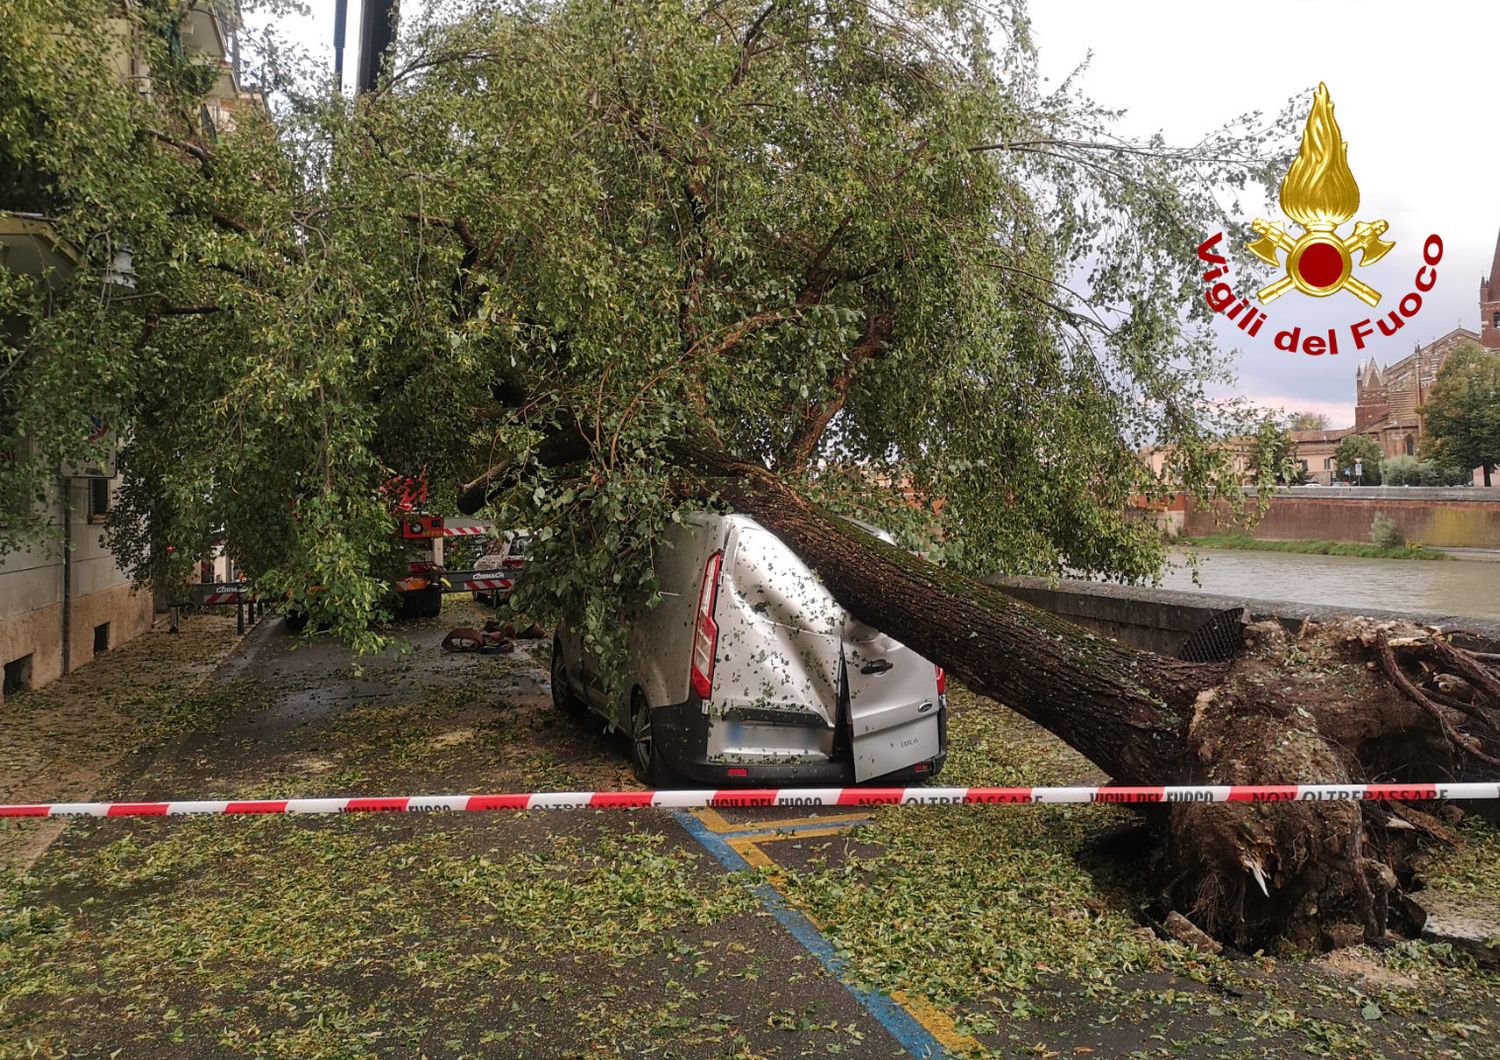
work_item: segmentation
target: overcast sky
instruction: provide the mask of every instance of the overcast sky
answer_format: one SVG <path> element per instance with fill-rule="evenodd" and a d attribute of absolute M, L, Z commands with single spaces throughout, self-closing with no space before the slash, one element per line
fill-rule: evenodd
<path fill-rule="evenodd" d="M 1235 115 L 1258 109 L 1274 114 L 1288 98 L 1327 82 L 1362 197 L 1358 219 L 1386 219 L 1396 246 L 1382 261 L 1355 273 L 1384 294 L 1379 310 L 1389 310 L 1410 289 L 1426 235 L 1440 233 L 1446 246 L 1437 285 L 1418 314 L 1392 339 L 1376 335 L 1363 355 L 1342 348 L 1338 356 L 1311 357 L 1272 349 L 1269 329 L 1250 341 L 1231 326 L 1222 330 L 1224 347 L 1238 352 L 1239 392 L 1267 406 L 1326 412 L 1336 427 L 1352 424 L 1355 365 L 1367 355 L 1387 364 L 1459 326 L 1478 330 L 1477 285 L 1491 263 L 1500 229 L 1500 131 L 1493 116 L 1500 99 L 1500 3 L 1432 0 L 1424 4 L 1386 0 L 1261 0 L 1253 5 L 1160 0 L 1149 4 L 1104 0 L 1032 0 L 1031 15 L 1045 73 L 1059 79 L 1093 53 L 1081 86 L 1102 104 L 1129 109 L 1124 130 L 1141 135 L 1160 130 L 1173 142 L 1189 143 Z M 1342 291 L 1324 300 L 1288 294 L 1271 307 L 1271 322 L 1341 329 L 1374 313 Z M 331 58 L 334 0 L 310 0 L 311 17 L 287 25 L 303 43 Z M 346 72 L 353 70 L 359 0 L 352 0 Z"/>

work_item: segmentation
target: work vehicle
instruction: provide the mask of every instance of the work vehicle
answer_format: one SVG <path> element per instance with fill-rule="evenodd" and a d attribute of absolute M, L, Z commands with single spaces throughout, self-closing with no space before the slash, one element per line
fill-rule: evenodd
<path fill-rule="evenodd" d="M 746 783 L 838 784 L 869 780 L 918 781 L 937 775 L 947 756 L 944 672 L 906 646 L 849 616 L 810 570 L 781 541 L 748 516 L 701 513 L 672 526 L 654 557 L 661 601 L 656 607 L 637 606 L 626 620 L 627 656 L 616 681 L 606 680 L 598 653 L 586 646 L 573 623 L 561 622 L 554 640 L 551 673 L 554 705 L 570 714 L 593 710 L 629 736 L 633 770 L 642 781 L 660 788 L 682 780 L 718 786 Z"/>
<path fill-rule="evenodd" d="M 390 580 L 389 594 L 385 602 L 395 616 L 431 618 L 440 615 L 444 593 L 472 591 L 477 597 L 481 591 L 510 592 L 513 581 L 493 571 L 471 570 L 453 571 L 443 564 L 442 543 L 449 536 L 470 537 L 490 532 L 485 523 L 450 527 L 442 516 L 427 515 L 408 511 L 400 514 L 390 553 L 380 559 L 380 567 Z M 305 629 L 309 617 L 305 611 L 290 605 L 285 612 L 286 626 L 293 631 Z M 321 587 L 311 586 L 308 594 L 320 593 Z"/>
<path fill-rule="evenodd" d="M 476 574 L 500 572 L 499 576 L 507 583 L 502 587 L 475 590 L 473 594 L 475 601 L 498 605 L 508 598 L 526 565 L 531 536 L 524 531 L 511 531 L 501 537 L 490 552 L 478 558 L 473 565 Z"/>

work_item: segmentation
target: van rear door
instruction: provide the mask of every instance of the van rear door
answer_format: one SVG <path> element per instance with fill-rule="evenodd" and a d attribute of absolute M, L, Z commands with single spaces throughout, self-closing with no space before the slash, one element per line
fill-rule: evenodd
<path fill-rule="evenodd" d="M 934 664 L 892 638 L 852 618 L 845 619 L 844 652 L 856 780 L 862 781 L 878 777 L 936 757 L 941 752 L 938 714 L 940 701 Z"/>
<path fill-rule="evenodd" d="M 712 699 L 729 717 L 750 715 L 794 725 L 813 724 L 832 733 L 838 722 L 840 639 L 845 615 L 824 586 L 780 540 L 750 520 L 737 520 L 733 546 L 725 560 L 723 589 L 718 600 L 719 651 Z"/>

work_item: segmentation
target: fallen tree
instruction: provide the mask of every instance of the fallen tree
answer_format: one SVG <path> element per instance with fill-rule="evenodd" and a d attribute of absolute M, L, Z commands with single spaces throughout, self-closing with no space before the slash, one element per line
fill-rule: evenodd
<path fill-rule="evenodd" d="M 714 459 L 722 495 L 790 545 L 852 614 L 937 660 L 972 689 L 997 700 L 1063 739 L 1124 785 L 1205 784 L 1240 785 L 1490 779 L 1500 773 L 1500 658 L 1462 650 L 1437 630 L 1362 621 L 1305 627 L 1295 638 L 1275 622 L 1250 626 L 1241 657 L 1226 663 L 1191 663 L 1120 645 L 1032 607 L 974 579 L 933 566 L 828 515 L 760 467 Z M 1352 922 L 1368 940 L 1384 939 L 1393 902 L 1409 872 L 1414 836 L 1453 843 L 1454 833 L 1427 811 L 1404 804 L 1296 803 L 1192 803 L 1170 806 L 1164 855 L 1157 867 L 1163 903 L 1223 939 L 1251 949 L 1279 935 L 1311 944 L 1340 936 L 1328 926 Z"/>
<path fill-rule="evenodd" d="M 680 4 L 484 2 L 407 27 L 379 90 L 356 103 L 301 88 L 281 130 L 251 119 L 217 138 L 196 123 L 195 77 L 179 78 L 165 115 L 76 55 L 0 77 L 0 113 L 30 138 L 0 149 L 19 171 L 45 158 L 49 207 L 90 255 L 56 292 L 4 278 L 0 418 L 33 443 L 0 472 L 0 543 L 13 545 L 56 474 L 55 456 L 82 457 L 91 412 L 129 427 L 110 541 L 144 581 L 224 541 L 268 594 L 303 591 L 310 616 L 361 648 L 377 647 L 382 585 L 374 562 L 390 532 L 381 483 L 427 468 L 436 511 L 484 505 L 500 525 L 529 527 L 536 544 L 517 602 L 537 614 L 569 609 L 605 655 L 620 637 L 619 607 L 650 599 L 663 528 L 687 507 L 722 504 L 751 513 L 803 557 L 847 608 L 1058 735 L 1122 783 L 1327 781 L 1462 776 L 1498 758 L 1493 665 L 1429 631 L 1349 626 L 1287 635 L 1261 628 L 1240 660 L 1207 666 L 1131 651 L 1014 601 L 974 579 L 995 570 L 1149 579 L 1167 556 L 1161 535 L 1129 514 L 1134 496 L 1241 494 L 1222 436 L 1257 432 L 1204 392 L 1219 371 L 1194 247 L 1227 224 L 1234 189 L 1280 179 L 1288 123 L 1234 122 L 1187 151 L 1118 137 L 1109 114 L 1064 87 L 1044 94 L 1020 5 L 869 4 L 859 0 L 749 0 Z M 1279 933 L 1311 939 L 1331 917 L 1378 937 L 1405 866 L 1383 814 L 1400 814 L 1403 835 L 1443 836 L 1443 824 L 1417 810 L 1330 805 L 1172 806 L 1160 849 L 1163 902 L 1242 945 Z M 81 82 L 110 107 L 109 137 L 55 124 Z M 31 12 L 0 17 L 3 40 L 43 39 L 68 5 L 41 0 Z M 855 531 L 844 515 L 880 522 L 942 562 L 928 563 Z M 120 241 L 134 247 L 134 294 L 105 281 Z M 1264 486 L 1290 470 L 1265 453 L 1251 464 Z M 1138 455 L 1148 441 L 1170 456 L 1163 480 Z"/>

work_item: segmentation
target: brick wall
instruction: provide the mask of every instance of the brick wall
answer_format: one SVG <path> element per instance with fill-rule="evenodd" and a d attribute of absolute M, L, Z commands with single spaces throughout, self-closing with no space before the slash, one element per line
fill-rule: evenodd
<path fill-rule="evenodd" d="M 1397 524 L 1407 541 L 1442 547 L 1500 548 L 1500 489 L 1356 488 L 1298 489 L 1274 496 L 1268 513 L 1250 532 L 1259 540 L 1315 539 L 1348 542 L 1368 542 L 1374 517 L 1379 512 Z M 1184 523 L 1187 536 L 1199 536 L 1234 529 L 1228 521 L 1227 508 L 1219 507 L 1220 522 L 1215 522 L 1215 512 L 1190 503 Z"/>

